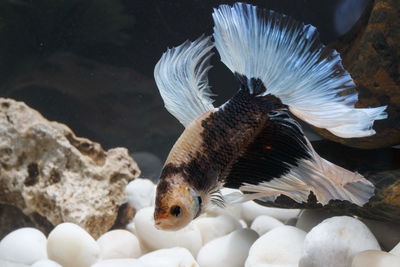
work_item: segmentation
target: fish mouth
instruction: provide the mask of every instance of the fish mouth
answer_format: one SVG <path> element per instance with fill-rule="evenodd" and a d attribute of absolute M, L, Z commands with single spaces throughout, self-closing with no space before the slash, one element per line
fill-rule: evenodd
<path fill-rule="evenodd" d="M 165 218 L 158 218 L 156 219 L 155 220 L 154 225 L 156 229 L 166 231 L 175 231 L 179 230 L 185 226 L 187 224 L 176 223 L 178 222 L 172 222 Z"/>
<path fill-rule="evenodd" d="M 157 221 L 155 221 L 155 228 L 159 230 L 163 230 L 162 226 L 162 222 L 159 220 Z"/>
<path fill-rule="evenodd" d="M 168 219 L 168 216 L 162 216 L 158 215 L 160 216 L 155 216 L 154 223 L 156 229 L 161 230 L 169 230 L 171 227 L 172 226 Z"/>
<path fill-rule="evenodd" d="M 155 221 L 155 228 L 159 230 L 168 231 L 168 230 L 170 231 L 177 230 L 176 227 L 173 226 L 169 224 L 162 220 L 157 220 L 159 221 Z"/>

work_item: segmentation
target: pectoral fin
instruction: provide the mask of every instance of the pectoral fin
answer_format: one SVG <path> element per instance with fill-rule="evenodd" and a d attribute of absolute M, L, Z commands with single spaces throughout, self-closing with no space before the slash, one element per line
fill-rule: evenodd
<path fill-rule="evenodd" d="M 182 123 L 185 127 L 198 117 L 208 111 L 214 109 L 212 104 L 213 100 L 211 99 L 212 93 L 209 88 L 207 73 L 210 68 L 209 60 L 212 55 L 211 49 L 214 47 L 210 37 L 203 36 L 193 42 L 187 41 L 179 46 L 167 50 L 158 62 L 154 70 L 154 74 L 157 85 L 164 102 L 166 109 Z"/>

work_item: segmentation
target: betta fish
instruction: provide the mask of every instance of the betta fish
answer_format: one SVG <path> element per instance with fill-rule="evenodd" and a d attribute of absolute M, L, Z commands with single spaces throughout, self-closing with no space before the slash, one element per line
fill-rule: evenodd
<path fill-rule="evenodd" d="M 306 202 L 310 194 L 314 194 L 318 203 L 325 205 L 331 200 L 348 201 L 362 207 L 374 194 L 374 185 L 359 174 L 342 168 L 320 157 L 315 151 L 294 116 L 316 127 L 324 128 L 337 136 L 346 138 L 370 136 L 376 132 L 372 129 L 374 121 L 386 118 L 385 106 L 373 108 L 354 108 L 358 98 L 352 78 L 342 65 L 340 56 L 336 51 L 326 47 L 320 41 L 315 27 L 303 24 L 285 15 L 237 2 L 234 6 L 222 5 L 213 11 L 214 28 L 213 39 L 204 35 L 193 42 L 188 41 L 177 47 L 167 50 L 156 65 L 154 73 L 156 82 L 167 110 L 184 125 L 185 129 L 172 148 L 163 167 L 157 189 L 154 217 L 156 227 L 165 230 L 176 230 L 182 228 L 212 205 L 223 206 L 225 201 L 236 202 L 265 198 L 273 199 L 283 194 L 299 203 Z M 236 95 L 219 107 L 214 107 L 207 77 L 214 46 L 218 52 L 222 61 L 236 77 L 240 85 Z M 244 193 L 225 197 L 220 194 L 221 187 L 235 188 Z"/>

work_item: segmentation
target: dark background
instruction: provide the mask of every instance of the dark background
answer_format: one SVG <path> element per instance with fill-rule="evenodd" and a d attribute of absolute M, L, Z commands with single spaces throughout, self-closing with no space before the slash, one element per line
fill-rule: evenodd
<path fill-rule="evenodd" d="M 187 0 L 173 1 L 149 0 L 145 1 L 121 0 L 1 0 L 0 5 L 0 97 L 8 97 L 23 101 L 40 112 L 48 119 L 65 123 L 74 130 L 77 135 L 89 138 L 102 144 L 105 149 L 122 145 L 135 155 L 138 160 L 163 161 L 166 155 L 183 128 L 164 108 L 153 78 L 153 69 L 161 54 L 169 47 L 177 46 L 188 39 L 196 39 L 202 34 L 212 34 L 212 9 L 220 4 L 231 4 L 236 1 Z M 308 24 L 312 24 L 319 29 L 321 40 L 328 45 L 347 32 L 358 19 L 366 5 L 367 0 L 269 0 L 247 2 L 284 13 Z M 230 73 L 219 61 L 217 54 L 212 61 L 214 68 L 209 72 L 212 89 L 217 95 L 216 104 L 222 104 L 235 92 L 238 86 Z"/>

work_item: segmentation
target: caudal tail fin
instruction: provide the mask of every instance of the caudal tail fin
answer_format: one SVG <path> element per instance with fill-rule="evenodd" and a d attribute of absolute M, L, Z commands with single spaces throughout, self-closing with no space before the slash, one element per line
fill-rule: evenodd
<path fill-rule="evenodd" d="M 386 106 L 374 108 L 355 108 L 354 104 L 358 99 L 354 83 L 350 75 L 342 66 L 340 55 L 334 50 L 327 48 L 319 41 L 318 34 L 315 27 L 301 23 L 287 16 L 273 11 L 261 9 L 251 5 L 238 3 L 232 6 L 222 5 L 214 10 L 213 17 L 215 25 L 214 30 L 215 45 L 221 57 L 222 62 L 232 71 L 249 77 L 261 79 L 267 89 L 266 94 L 274 94 L 285 104 L 289 106 L 291 112 L 301 119 L 315 126 L 326 129 L 338 136 L 347 138 L 368 136 L 376 134 L 372 127 L 375 120 L 385 119 L 388 115 L 384 112 Z"/>

